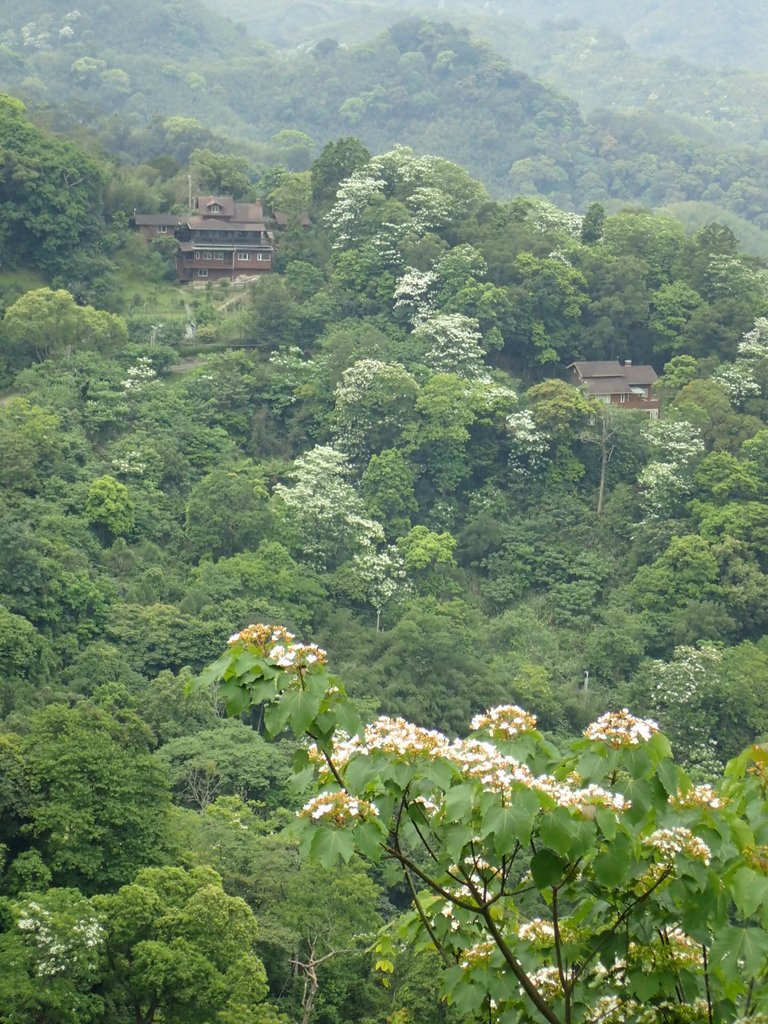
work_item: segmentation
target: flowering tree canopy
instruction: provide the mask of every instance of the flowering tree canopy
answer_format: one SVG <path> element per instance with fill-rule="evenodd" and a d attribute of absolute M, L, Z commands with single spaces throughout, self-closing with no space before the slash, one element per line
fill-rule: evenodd
<path fill-rule="evenodd" d="M 430 941 L 443 959 L 446 996 L 463 1015 L 479 1012 L 494 1022 L 655 1022 L 763 1020 L 768 1008 L 768 877 L 766 799 L 768 752 L 755 746 L 729 765 L 719 785 L 696 786 L 672 759 L 669 744 L 655 723 L 621 710 L 605 714 L 562 754 L 536 728 L 536 718 L 519 708 L 505 705 L 474 716 L 469 737 L 455 739 L 396 718 L 383 717 L 362 727 L 340 680 L 330 674 L 324 650 L 299 643 L 281 627 L 258 625 L 231 636 L 227 652 L 197 679 L 197 688 L 216 687 L 231 714 L 263 702 L 265 727 L 273 737 L 289 727 L 303 742 L 297 758 L 297 783 L 317 787 L 297 817 L 302 851 L 326 866 L 359 854 L 373 862 L 390 861 L 406 881 L 414 909 L 378 938 L 378 969 L 389 972 L 397 936 Z"/>

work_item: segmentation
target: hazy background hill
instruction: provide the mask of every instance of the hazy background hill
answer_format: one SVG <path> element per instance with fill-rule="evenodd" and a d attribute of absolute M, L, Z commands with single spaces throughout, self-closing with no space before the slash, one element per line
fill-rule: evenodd
<path fill-rule="evenodd" d="M 643 0 L 630 4 L 606 0 L 427 0 L 409 3 L 404 0 L 264 0 L 256 5 L 247 0 L 220 0 L 215 9 L 245 24 L 253 33 L 280 46 L 292 46 L 325 33 L 348 42 L 366 38 L 372 31 L 414 14 L 471 21 L 476 26 L 502 26 L 511 21 L 537 27 L 542 21 L 577 22 L 594 29 L 606 28 L 622 34 L 629 45 L 646 54 L 663 57 L 676 56 L 715 67 L 763 69 L 768 55 L 768 42 L 765 35 L 765 5 L 758 0 Z"/>
<path fill-rule="evenodd" d="M 768 253 L 761 232 L 768 227 L 768 172 L 763 159 L 768 77 L 751 71 L 719 71 L 675 57 L 655 58 L 646 32 L 643 53 L 628 44 L 641 23 L 660 25 L 653 38 L 672 49 L 690 5 L 640 3 L 629 14 L 599 3 L 495 4 L 487 6 L 460 0 L 415 5 L 379 0 L 265 0 L 257 5 L 225 0 L 207 8 L 182 0 L 136 0 L 128 20 L 116 0 L 69 9 L 69 3 L 10 0 L 0 31 L 0 89 L 22 97 L 36 118 L 128 163 L 154 163 L 177 172 L 200 146 L 240 153 L 255 164 L 305 170 L 327 140 L 355 134 L 374 152 L 402 143 L 452 159 L 482 180 L 496 197 L 536 192 L 565 207 L 583 209 L 591 202 L 634 202 L 655 208 L 672 208 L 692 227 L 714 218 L 727 223 L 753 252 Z M 733 29 L 761 46 L 757 8 L 753 4 L 734 20 Z M 717 7 L 710 18 L 698 18 L 714 43 L 728 40 L 715 26 L 727 12 Z M 396 20 L 416 10 L 439 20 Z"/>

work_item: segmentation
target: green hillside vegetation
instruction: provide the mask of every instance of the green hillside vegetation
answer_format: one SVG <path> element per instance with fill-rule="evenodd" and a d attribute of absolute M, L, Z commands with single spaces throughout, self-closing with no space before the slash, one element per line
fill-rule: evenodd
<path fill-rule="evenodd" d="M 685 99 L 710 78 L 686 65 L 668 65 L 674 100 L 641 102 L 643 64 L 627 60 L 626 91 L 610 106 L 598 74 L 619 74 L 622 41 L 609 35 L 660 24 L 658 41 L 674 40 L 676 7 L 641 2 L 629 12 L 592 3 L 589 16 L 617 18 L 592 48 L 580 86 L 594 109 L 533 80 L 463 28 L 414 18 L 386 26 L 382 4 L 307 3 L 239 9 L 251 21 L 301 12 L 307 36 L 350 12 L 370 20 L 356 45 L 275 48 L 187 1 L 87 5 L 11 2 L 0 42 L 0 87 L 0 121 L 0 1022 L 11 1024 L 641 1024 L 762 1024 L 768 1009 L 768 216 L 760 134 L 747 118 L 732 130 Z M 280 209 L 275 271 L 243 285 L 177 286 L 170 238 L 147 243 L 130 226 L 134 211 L 186 211 L 190 188 Z M 569 365 L 575 360 L 628 360 L 657 369 L 661 418 L 598 402 L 570 383 Z M 546 27 L 525 29 L 529 58 L 563 76 L 587 29 L 560 22 L 545 61 Z"/>
<path fill-rule="evenodd" d="M 328 36 L 347 42 L 359 42 L 373 31 L 412 15 L 448 17 L 453 22 L 478 26 L 487 37 L 498 38 L 514 23 L 519 29 L 536 28 L 546 21 L 548 32 L 556 26 L 571 30 L 582 26 L 596 36 L 602 30 L 623 36 L 632 48 L 646 57 L 675 57 L 715 68 L 749 68 L 762 72 L 767 54 L 763 30 L 764 10 L 758 0 L 742 0 L 730 5 L 713 5 L 705 0 L 646 0 L 630 5 L 602 0 L 498 0 L 492 5 L 476 0 L 354 0 L 263 0 L 257 7 L 245 0 L 221 0 L 218 9 L 233 19 L 242 21 L 255 36 L 287 49 Z"/>
<path fill-rule="evenodd" d="M 709 202 L 764 229 L 768 185 L 755 132 L 719 134 L 710 124 L 730 118 L 721 95 L 718 115 L 688 114 L 690 93 L 700 90 L 685 80 L 682 98 L 669 104 L 670 114 L 662 119 L 654 101 L 635 111 L 614 109 L 585 116 L 573 100 L 535 82 L 463 29 L 418 20 L 399 23 L 374 40 L 346 50 L 330 41 L 310 51 L 286 55 L 254 42 L 219 16 L 216 31 L 198 13 L 179 30 L 180 6 L 172 17 L 151 21 L 151 4 L 138 9 L 138 28 L 117 48 L 120 20 L 107 4 L 74 20 L 25 12 L 6 36 L 0 85 L 25 97 L 35 115 L 74 133 L 86 125 L 103 151 L 126 163 L 148 163 L 166 175 L 178 171 L 196 149 L 236 151 L 258 170 L 281 163 L 292 171 L 305 169 L 327 140 L 353 132 L 374 152 L 402 142 L 461 163 L 499 197 L 538 192 L 560 205 L 583 210 L 591 201 L 632 201 L 655 207 L 678 202 Z M 151 57 L 136 40 L 156 33 Z M 259 82 L 259 103 L 253 104 L 247 83 Z M 637 86 L 626 98 L 627 109 L 637 100 Z"/>
<path fill-rule="evenodd" d="M 475 1022 L 483 1012 L 473 988 L 444 1005 L 440 961 L 411 944 L 380 947 L 377 958 L 394 985 L 379 986 L 368 951 L 380 926 L 411 903 L 402 881 L 357 857 L 347 838 L 318 839 L 319 865 L 299 861 L 290 813 L 306 799 L 287 785 L 296 745 L 282 725 L 306 726 L 318 709 L 295 693 L 280 713 L 223 691 L 234 720 L 227 721 L 205 687 L 184 699 L 192 676 L 218 655 L 226 638 L 251 623 L 275 622 L 326 648 L 367 718 L 383 712 L 455 734 L 488 706 L 518 702 L 538 715 L 548 759 L 600 713 L 629 706 L 660 721 L 690 782 L 713 781 L 727 760 L 768 733 L 768 552 L 765 525 L 768 437 L 768 282 L 761 262 L 742 256 L 732 231 L 711 223 L 690 236 L 674 218 L 631 209 L 611 214 L 594 204 L 583 218 L 540 199 L 490 200 L 483 185 L 455 164 L 400 148 L 373 158 L 354 137 L 326 146 L 309 172 L 275 176 L 283 193 L 310 197 L 310 227 L 289 226 L 280 240 L 280 273 L 257 281 L 226 311 L 203 290 L 206 332 L 183 374 L 177 317 L 124 317 L 45 285 L 5 301 L 0 331 L 8 396 L 0 406 L 0 836 L 0 936 L 2 1004 L 14 1022 L 263 1022 L 269 1020 Z M 563 378 L 572 359 L 618 357 L 653 363 L 663 374 L 664 417 L 657 421 L 590 402 Z M 758 870 L 741 862 L 733 890 L 740 922 L 755 920 Z M 749 925 L 749 971 L 764 972 L 764 932 Z M 46 140 L 11 103 L 8 123 L 45 150 Z M 642 778 L 633 792 L 638 814 L 651 812 Z M 108 228 L 108 191 L 90 212 Z M 534 876 L 546 887 L 556 879 L 539 857 Z M 743 1002 L 738 974 L 726 998 Z M 96 181 L 108 180 L 107 168 L 94 158 Z M 205 354 L 205 344 L 247 346 Z"/>
<path fill-rule="evenodd" d="M 586 113 L 598 108 L 621 110 L 650 108 L 661 123 L 668 114 L 689 118 L 688 132 L 701 125 L 731 140 L 738 139 L 758 146 L 764 139 L 762 114 L 768 85 L 760 49 L 763 45 L 759 22 L 762 12 L 757 6 L 738 17 L 734 11 L 722 9 L 731 31 L 721 32 L 717 13 L 708 6 L 706 17 L 694 18 L 697 31 L 709 34 L 712 46 L 700 45 L 686 13 L 685 32 L 680 32 L 679 4 L 655 4 L 654 17 L 667 21 L 666 30 L 631 32 L 633 19 L 642 6 L 572 4 L 569 11 L 559 2 L 555 8 L 540 4 L 488 5 L 457 0 L 439 5 L 347 0 L 325 3 L 266 2 L 256 6 L 233 0 L 224 0 L 216 9 L 245 24 L 254 38 L 288 51 L 334 40 L 347 44 L 360 44 L 408 17 L 447 18 L 455 25 L 468 27 L 476 38 L 487 41 L 513 66 L 578 101 Z M 739 39 L 730 52 L 717 52 L 733 43 L 734 34 Z M 664 35 L 668 42 L 659 48 L 658 44 Z"/>

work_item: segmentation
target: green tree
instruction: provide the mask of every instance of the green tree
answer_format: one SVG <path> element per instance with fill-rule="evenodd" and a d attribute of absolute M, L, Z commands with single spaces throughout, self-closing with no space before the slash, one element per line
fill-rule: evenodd
<path fill-rule="evenodd" d="M 340 183 L 365 166 L 371 158 L 370 153 L 358 138 L 346 137 L 327 143 L 312 165 L 311 172 L 312 202 L 319 205 L 329 205 L 336 200 L 336 191 Z"/>
<path fill-rule="evenodd" d="M 256 952 L 258 929 L 253 913 L 242 899 L 225 894 L 219 876 L 211 868 L 149 868 L 139 872 L 131 884 L 125 885 L 113 894 L 94 897 L 93 904 L 104 919 L 105 941 L 111 955 L 103 983 L 106 1002 L 115 1018 L 150 1024 L 159 1019 L 174 1024 L 217 1021 L 221 1024 L 266 1024 L 278 1020 L 273 1010 L 264 1001 L 267 995 L 266 972 Z"/>
<path fill-rule="evenodd" d="M 16 813 L 21 824 L 21 832 L 11 849 L 17 855 L 29 849 L 38 850 L 53 875 L 54 884 L 74 885 L 85 891 L 103 890 L 128 881 L 140 866 L 163 861 L 169 849 L 167 785 L 162 771 L 148 753 L 149 734 L 137 718 L 120 723 L 92 706 L 68 707 L 53 705 L 28 717 L 25 734 L 10 740 L 17 747 L 21 770 L 21 787 L 18 792 Z"/>
<path fill-rule="evenodd" d="M 452 591 L 456 586 L 454 571 L 457 567 L 454 555 L 456 544 L 455 538 L 447 532 L 437 533 L 422 525 L 414 527 L 398 540 L 398 547 L 403 555 L 404 566 L 410 577 L 416 582 L 421 593 L 442 594 Z"/>
<path fill-rule="evenodd" d="M 126 323 L 121 317 L 89 306 L 78 306 L 71 294 L 63 289 L 40 288 L 28 291 L 4 312 L 0 339 L 13 360 L 21 365 L 69 354 L 77 349 L 95 349 L 102 352 L 114 351 L 128 340 Z"/>
<path fill-rule="evenodd" d="M 94 526 L 104 542 L 109 542 L 116 538 L 132 532 L 134 525 L 134 510 L 127 487 L 111 476 L 106 475 L 92 482 L 88 490 L 85 508 L 85 513 L 88 519 Z"/>
<path fill-rule="evenodd" d="M 355 852 L 398 868 L 413 905 L 397 932 L 381 934 L 376 947 L 381 971 L 392 971 L 397 937 L 430 941 L 444 961 L 444 991 L 462 1014 L 509 1014 L 520 1020 L 544 1019 L 551 1024 L 609 1013 L 625 1021 L 667 1020 L 671 994 L 689 1019 L 714 1019 L 715 1006 L 727 1021 L 762 1014 L 768 1006 L 768 939 L 761 925 L 768 903 L 759 842 L 766 803 L 765 752 L 754 746 L 732 763 L 719 784 L 698 786 L 671 758 L 670 745 L 656 724 L 623 710 L 602 715 L 562 754 L 536 731 L 536 719 L 516 706 L 502 705 L 474 717 L 469 738 L 453 739 L 398 719 L 380 718 L 353 737 L 333 735 L 350 710 L 322 659 L 308 664 L 301 647 L 287 665 L 285 639 L 274 627 L 259 627 L 232 639 L 228 652 L 200 678 L 201 687 L 219 680 L 230 701 L 241 705 L 269 695 L 268 723 L 274 733 L 289 725 L 297 736 L 309 731 L 315 738 L 304 774 L 317 770 L 317 791 L 298 814 L 303 852 L 325 866 L 351 860 Z"/>
<path fill-rule="evenodd" d="M 227 557 L 249 548 L 254 548 L 269 535 L 272 523 L 263 476 L 258 468 L 246 462 L 229 467 L 215 469 L 195 485 L 190 494 L 186 508 L 186 536 L 195 559 Z"/>
<path fill-rule="evenodd" d="M 414 492 L 416 483 L 416 470 L 400 450 L 388 449 L 372 456 L 360 480 L 360 492 L 372 517 L 381 522 L 389 539 L 403 535 L 410 528 L 412 516 L 418 511 L 418 503 Z"/>
<path fill-rule="evenodd" d="M 231 195 L 237 200 L 241 199 L 251 190 L 251 168 L 247 159 L 240 157 L 203 148 L 194 150 L 190 157 L 190 172 L 198 192 L 216 195 Z"/>
<path fill-rule="evenodd" d="M 0 484 L 9 491 L 17 490 L 33 492 L 37 491 L 43 480 L 61 468 L 63 449 L 61 430 L 61 421 L 55 413 L 34 404 L 25 398 L 13 398 L 0 409 L 0 445 L 4 453 L 0 471 Z"/>

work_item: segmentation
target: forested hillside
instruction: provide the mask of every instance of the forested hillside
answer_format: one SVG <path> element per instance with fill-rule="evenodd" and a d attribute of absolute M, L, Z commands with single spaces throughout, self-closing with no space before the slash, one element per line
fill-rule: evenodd
<path fill-rule="evenodd" d="M 682 57 L 700 64 L 721 68 L 764 68 L 766 54 L 762 5 L 756 0 L 742 0 L 729 4 L 714 4 L 699 0 L 644 0 L 631 5 L 602 0 L 497 0 L 492 5 L 478 0 L 421 0 L 412 4 L 399 0 L 264 0 L 256 7 L 245 0 L 221 0 L 220 11 L 246 24 L 255 35 L 287 48 L 325 36 L 356 42 L 370 34 L 372 27 L 384 29 L 393 22 L 416 13 L 428 17 L 448 17 L 451 21 L 470 22 L 492 35 L 513 21 L 520 27 L 579 22 L 593 32 L 604 28 L 622 35 L 634 49 L 649 56 Z"/>
<path fill-rule="evenodd" d="M 288 212 L 276 273 L 240 292 L 230 286 L 199 292 L 195 359 L 183 361 L 179 319 L 105 310 L 54 285 L 79 246 L 76 234 L 37 263 L 41 286 L 5 299 L 0 338 L 7 391 L 0 406 L 0 590 L 2 923 L 0 995 L 13 1021 L 265 1021 L 279 1013 L 308 1022 L 475 1020 L 475 998 L 448 1006 L 436 999 L 441 977 L 430 954 L 395 945 L 383 959 L 393 987 L 376 984 L 366 955 L 376 929 L 411 900 L 401 885 L 334 844 L 317 866 L 299 866 L 288 813 L 304 800 L 288 787 L 293 740 L 268 749 L 264 735 L 288 722 L 255 707 L 227 722 L 205 688 L 184 699 L 185 685 L 219 653 L 226 637 L 253 622 L 278 622 L 325 648 L 368 718 L 383 713 L 455 733 L 488 706 L 517 702 L 536 713 L 548 742 L 565 743 L 601 712 L 628 706 L 659 721 L 693 780 L 710 781 L 746 745 L 765 736 L 768 681 L 766 511 L 768 476 L 768 291 L 763 264 L 741 255 L 733 233 L 714 223 L 689 236 L 676 220 L 632 209 L 610 214 L 594 203 L 583 217 L 535 197 L 498 202 L 460 166 L 401 147 L 374 157 L 349 136 L 326 146 L 307 173 L 281 170 L 261 179 L 249 163 L 199 150 L 192 165 L 216 187 L 225 173 L 243 191 L 269 186 Z M 67 159 L 93 170 L 83 237 L 125 246 L 127 204 L 141 187 L 158 206 L 187 176 L 124 170 L 119 192 L 110 167 L 32 126 L 19 104 L 5 103 L 3 132 L 19 141 L 17 163 L 67 187 Z M 580 358 L 648 361 L 661 372 L 662 420 L 594 404 L 564 379 L 567 364 Z M 3 202 L 35 223 L 29 174 L 5 174 Z M 53 191 L 48 239 L 66 226 L 69 207 Z M 7 257 L 24 267 L 26 233 L 8 232 Z M 314 711 L 295 697 L 289 719 L 308 724 Z"/>
<path fill-rule="evenodd" d="M 760 59 L 759 10 L 745 3 L 730 41 L 718 7 L 684 31 L 680 4 L 580 5 L 561 3 L 422 3 L 418 11 L 376 2 L 193 5 L 185 0 L 87 4 L 8 0 L 0 27 L 0 215 L 0 1024 L 622 1024 L 762 1024 L 768 1011 L 768 231 L 760 75 L 655 59 L 701 39 L 721 65 Z M 174 238 L 145 239 L 132 227 L 135 212 L 185 212 L 195 192 L 264 204 L 277 272 L 195 288 L 176 285 Z M 641 368 L 656 397 L 605 405 L 572 383 L 571 363 L 584 360 Z M 455 9 L 474 31 L 441 20 Z"/>
<path fill-rule="evenodd" d="M 694 226 L 721 211 L 735 228 L 745 221 L 764 230 L 768 192 L 759 130 L 720 133 L 716 126 L 732 119 L 733 97 L 715 82 L 710 86 L 715 111 L 680 114 L 691 107 L 687 99 L 671 100 L 669 117 L 661 118 L 654 102 L 633 111 L 647 85 L 640 70 L 623 107 L 586 116 L 572 99 L 532 80 L 464 29 L 416 20 L 399 23 L 380 36 L 348 50 L 327 39 L 309 51 L 284 54 L 249 39 L 219 15 L 214 24 L 194 10 L 178 5 L 140 4 L 128 28 L 108 3 L 76 17 L 51 12 L 43 3 L 17 12 L 0 51 L 0 85 L 19 95 L 60 129 L 93 135 L 102 148 L 123 162 L 185 163 L 196 147 L 230 148 L 263 165 L 283 163 L 293 170 L 304 170 L 328 140 L 352 132 L 375 152 L 402 144 L 458 162 L 485 183 L 497 198 L 537 192 L 562 206 L 584 210 L 591 201 L 619 200 L 660 207 L 670 204 L 709 204 L 703 216 L 698 207 L 686 211 Z M 744 81 L 736 84 L 745 123 L 760 120 L 752 86 Z M 672 76 L 676 96 L 680 78 L 683 97 L 699 96 L 699 83 L 682 76 Z M 764 252 L 765 242 L 758 235 L 752 248 Z M 607 76 L 599 65 L 589 81 Z M 614 75 L 623 57 L 612 55 Z"/>

